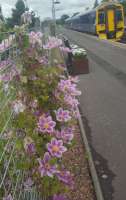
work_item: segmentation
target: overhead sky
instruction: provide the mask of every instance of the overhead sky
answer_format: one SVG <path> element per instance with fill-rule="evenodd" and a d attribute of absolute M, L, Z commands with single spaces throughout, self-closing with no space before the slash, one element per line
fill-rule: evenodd
<path fill-rule="evenodd" d="M 85 8 L 89 7 L 90 9 L 93 5 L 95 0 L 60 0 L 60 4 L 57 4 L 56 7 L 56 17 L 60 17 L 62 14 L 66 14 L 70 15 L 76 12 L 81 12 L 85 10 Z M 43 19 L 47 17 L 51 17 L 51 12 L 52 0 L 27 0 L 28 7 L 29 7 L 34 10 L 38 12 L 38 15 Z M 5 16 L 7 17 L 11 15 L 11 9 L 15 7 L 14 6 L 17 0 L 0 0 L 0 4 L 1 4 L 4 16 Z"/>

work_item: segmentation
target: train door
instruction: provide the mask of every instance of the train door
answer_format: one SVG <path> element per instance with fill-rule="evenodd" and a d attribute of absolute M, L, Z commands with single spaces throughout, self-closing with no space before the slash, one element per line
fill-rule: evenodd
<path fill-rule="evenodd" d="M 107 21 L 106 19 L 107 23 L 106 26 L 107 34 L 107 38 L 110 39 L 115 39 L 116 37 L 116 30 L 115 15 L 115 9 L 109 9 L 108 8 L 107 13 L 106 17 L 107 15 Z"/>
<path fill-rule="evenodd" d="M 114 31 L 115 31 L 115 21 L 114 10 L 113 9 L 109 9 L 107 12 L 107 16 L 108 26 L 108 30 L 109 32 Z"/>
<path fill-rule="evenodd" d="M 100 10 L 97 12 L 96 19 L 97 19 L 96 22 L 96 31 L 100 39 L 106 39 L 106 14 L 104 10 Z"/>

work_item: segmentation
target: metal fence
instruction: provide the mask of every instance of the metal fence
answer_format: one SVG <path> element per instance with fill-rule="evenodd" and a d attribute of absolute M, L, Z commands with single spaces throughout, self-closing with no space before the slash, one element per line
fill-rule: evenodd
<path fill-rule="evenodd" d="M 14 32 L 8 33 L 0 33 L 0 79 L 4 80 L 4 83 L 0 81 L 0 200 L 2 200 L 10 195 L 12 195 L 10 199 L 17 200 L 37 200 L 41 199 L 37 192 L 36 191 L 35 187 L 29 189 L 24 186 L 26 175 L 24 171 L 18 169 L 17 157 L 18 155 L 16 152 L 16 140 L 17 140 L 16 136 L 12 138 L 13 129 L 12 125 L 13 113 L 11 109 L 11 105 L 12 99 L 13 101 L 17 92 L 16 87 L 17 86 L 12 84 L 13 80 L 13 68 L 15 68 L 20 59 L 20 52 L 17 47 L 16 37 Z"/>

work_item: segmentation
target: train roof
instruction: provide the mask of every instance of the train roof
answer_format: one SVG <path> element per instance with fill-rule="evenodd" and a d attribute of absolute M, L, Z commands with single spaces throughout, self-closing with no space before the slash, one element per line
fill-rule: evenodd
<path fill-rule="evenodd" d="M 75 20 L 79 18 L 78 17 L 88 14 L 90 14 L 94 12 L 96 12 L 96 10 L 101 9 L 107 6 L 112 5 L 117 5 L 117 6 L 121 5 L 121 4 L 115 1 L 111 1 L 113 2 L 105 2 L 96 7 L 96 8 L 88 10 L 89 11 L 82 12 L 72 17 L 69 17 L 66 21 L 66 22 L 71 20 Z"/>
<path fill-rule="evenodd" d="M 115 5 L 120 6 L 118 5 L 123 6 L 117 1 L 112 1 L 108 2 L 105 2 L 101 4 L 96 7 L 98 9 L 103 8 L 110 5 L 111 7 L 111 5 Z"/>
<path fill-rule="evenodd" d="M 96 9 L 92 9 L 84 12 L 81 12 L 78 14 L 72 17 L 70 17 L 67 19 L 65 20 L 67 21 L 71 20 L 78 19 L 78 17 L 79 17 L 86 14 L 92 13 L 96 11 Z"/>

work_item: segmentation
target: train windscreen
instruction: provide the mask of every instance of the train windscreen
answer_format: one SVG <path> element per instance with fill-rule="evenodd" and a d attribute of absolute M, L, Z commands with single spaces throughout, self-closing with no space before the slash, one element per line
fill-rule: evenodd
<path fill-rule="evenodd" d="M 122 11 L 120 10 L 116 10 L 116 21 L 122 21 L 123 20 Z"/>
<path fill-rule="evenodd" d="M 98 24 L 105 24 L 105 13 L 104 12 L 100 12 L 98 15 Z"/>

